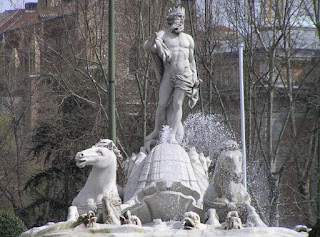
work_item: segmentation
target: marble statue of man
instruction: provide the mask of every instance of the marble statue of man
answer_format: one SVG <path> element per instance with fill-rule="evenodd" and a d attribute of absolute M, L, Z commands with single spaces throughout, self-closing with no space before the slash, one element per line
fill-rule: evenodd
<path fill-rule="evenodd" d="M 159 133 L 166 118 L 171 131 L 170 143 L 177 143 L 177 139 L 182 139 L 183 135 L 183 129 L 181 121 L 182 117 L 182 107 L 185 96 L 189 98 L 188 104 L 192 109 L 198 100 L 198 89 L 199 81 L 197 77 L 196 66 L 194 56 L 194 42 L 191 36 L 183 32 L 184 29 L 185 9 L 179 5 L 177 8 L 170 9 L 167 18 L 169 29 L 161 30 L 151 35 L 144 45 L 144 49 L 151 52 L 156 76 L 158 81 L 160 82 L 159 97 L 155 120 L 155 127 L 152 133 L 147 136 L 145 140 L 145 146 L 150 146 L 151 142 L 155 140 L 159 137 Z"/>

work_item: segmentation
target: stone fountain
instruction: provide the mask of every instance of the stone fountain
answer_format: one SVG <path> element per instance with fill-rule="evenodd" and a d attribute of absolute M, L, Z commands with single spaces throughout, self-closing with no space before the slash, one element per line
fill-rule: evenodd
<path fill-rule="evenodd" d="M 235 141 L 226 141 L 217 160 L 212 178 L 208 179 L 208 168 L 210 164 L 210 159 L 202 154 L 198 154 L 194 147 L 187 152 L 181 145 L 166 143 L 157 144 L 148 154 L 143 147 L 138 154 L 134 154 L 124 162 L 129 180 L 123 190 L 122 201 L 118 195 L 116 181 L 116 161 L 119 151 L 111 140 L 103 139 L 92 147 L 80 152 L 76 156 L 77 165 L 81 168 L 87 165 L 93 166 L 92 170 L 84 187 L 74 199 L 66 221 L 55 223 L 50 223 L 41 227 L 36 227 L 25 232 L 20 236 L 123 236 L 128 234 L 132 236 L 237 236 L 307 236 L 306 232 L 301 233 L 285 228 L 272 228 L 265 225 L 250 203 L 250 197 L 241 182 L 241 154 Z"/>
<path fill-rule="evenodd" d="M 79 169 L 89 165 L 93 167 L 84 187 L 73 201 L 66 221 L 55 223 L 50 223 L 41 227 L 36 227 L 23 233 L 21 237 L 30 236 L 122 236 L 130 234 L 132 236 L 307 236 L 307 232 L 301 233 L 285 228 L 270 228 L 265 225 L 251 204 L 250 196 L 242 184 L 242 156 L 237 143 L 231 140 L 225 141 L 221 145 L 212 178 L 209 178 L 209 167 L 212 159 L 200 153 L 192 146 L 186 147 L 180 146 L 184 135 L 184 129 L 181 122 L 183 101 L 187 96 L 190 108 L 194 106 L 198 97 L 198 88 L 199 82 L 193 55 L 194 43 L 191 36 L 183 33 L 184 23 L 184 10 L 181 6 L 170 10 L 167 17 L 169 28 L 153 34 L 144 45 L 144 49 L 151 52 L 157 78 L 160 83 L 159 100 L 156 116 L 155 127 L 152 133 L 146 137 L 145 143 L 138 154 L 134 154 L 126 160 L 124 164 L 128 181 L 122 191 L 122 195 L 119 195 L 116 180 L 116 168 L 117 160 L 121 155 L 114 143 L 110 140 L 104 139 L 90 148 L 77 153 L 76 162 Z M 161 136 L 160 131 L 165 120 L 169 123 Z"/>

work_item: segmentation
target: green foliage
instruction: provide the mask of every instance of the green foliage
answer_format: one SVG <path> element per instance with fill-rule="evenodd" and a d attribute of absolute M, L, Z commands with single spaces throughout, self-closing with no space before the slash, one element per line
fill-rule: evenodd
<path fill-rule="evenodd" d="M 0 211 L 0 236 L 3 237 L 14 237 L 19 236 L 22 232 L 26 231 L 26 228 L 21 220 L 13 214 L 7 211 Z"/>
<path fill-rule="evenodd" d="M 36 129 L 32 137 L 33 146 L 31 151 L 36 159 L 42 160 L 45 164 L 45 168 L 31 177 L 26 183 L 25 187 L 29 196 L 32 196 L 33 202 L 24 208 L 35 217 L 26 224 L 29 227 L 42 225 L 50 221 L 56 222 L 66 219 L 68 209 L 77 193 L 83 187 L 91 167 L 80 169 L 75 165 L 74 157 L 77 152 L 93 145 L 100 139 L 95 136 L 104 137 L 107 129 L 99 127 L 105 123 L 95 117 L 94 108 L 85 102 L 80 101 L 73 97 L 68 97 L 63 102 L 53 118 L 40 120 Z M 100 133 L 94 129 L 99 129 Z"/>
<path fill-rule="evenodd" d="M 14 118 L 13 115 L 6 111 L 2 111 L 1 113 L 0 111 L 0 143 L 4 144 L 6 142 L 7 144 L 11 144 L 12 136 L 12 132 L 10 132 L 10 125 L 12 122 Z"/>
<path fill-rule="evenodd" d="M 3 111 L 2 113 L 1 111 L 0 122 L 0 128 L 4 128 L 4 127 L 9 125 L 10 121 L 12 120 L 12 116 L 9 112 Z"/>

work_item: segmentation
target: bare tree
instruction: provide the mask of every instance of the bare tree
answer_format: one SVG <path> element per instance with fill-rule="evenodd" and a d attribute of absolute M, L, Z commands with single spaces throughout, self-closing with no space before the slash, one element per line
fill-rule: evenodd
<path fill-rule="evenodd" d="M 250 28 L 253 32 L 252 36 L 256 41 L 249 38 L 248 42 L 258 42 L 258 46 L 250 45 L 255 51 L 253 57 L 260 58 L 256 53 L 260 53 L 266 57 L 265 65 L 260 64 L 260 70 L 254 70 L 255 64 L 249 66 L 254 79 L 253 92 L 250 96 L 252 113 L 255 132 L 254 138 L 250 141 L 256 141 L 257 145 L 250 143 L 251 154 L 259 155 L 263 158 L 269 185 L 269 202 L 270 206 L 269 223 L 273 226 L 280 226 L 280 214 L 279 208 L 286 199 L 285 194 L 285 187 L 281 180 L 293 162 L 297 167 L 298 176 L 306 180 L 311 176 L 310 165 L 314 159 L 314 133 L 310 132 L 307 140 L 303 140 L 303 134 L 309 126 L 313 123 L 309 113 L 311 108 L 306 104 L 302 105 L 306 89 L 315 82 L 310 72 L 293 75 L 296 71 L 308 66 L 309 60 L 307 55 L 305 63 L 297 60 L 303 52 L 301 44 L 298 40 L 304 32 L 299 17 L 303 9 L 301 2 L 293 1 L 277 1 L 265 6 L 263 1 L 258 3 L 264 10 L 264 16 L 257 21 L 260 16 L 256 15 L 257 6 L 255 2 L 249 2 Z M 310 151 L 310 156 L 306 157 L 305 161 L 301 162 L 301 150 Z M 306 219 L 311 221 L 313 213 L 309 213 Z M 256 95 L 254 91 L 265 94 L 265 97 Z M 310 196 L 303 201 L 311 204 Z M 255 151 L 254 147 L 258 148 L 259 153 L 251 153 Z M 302 121 L 298 114 L 304 114 Z M 295 180 L 297 186 L 301 181 Z M 264 106 L 259 103 L 261 98 Z M 309 206 L 306 210 L 311 210 Z"/>
<path fill-rule="evenodd" d="M 28 198 L 24 189 L 25 180 L 31 177 L 34 168 L 41 167 L 37 163 L 29 158 L 28 153 L 28 149 L 30 146 L 31 129 L 26 125 L 30 123 L 30 117 L 31 113 L 30 106 L 30 100 L 32 93 L 29 87 L 29 81 L 24 80 L 25 74 L 18 69 L 22 68 L 28 71 L 28 58 L 24 51 L 23 45 L 19 44 L 18 40 L 21 36 L 21 31 L 15 32 L 8 32 L 6 36 L 10 39 L 7 39 L 1 34 L 2 40 L 0 47 L 1 60 L 0 61 L 0 126 L 0 164 L 0 196 L 2 205 L 1 208 L 13 210 L 20 218 L 25 218 L 26 214 L 23 208 L 30 202 L 30 198 Z"/>
<path fill-rule="evenodd" d="M 236 79 L 237 51 L 238 42 L 244 41 L 246 46 L 245 57 L 246 87 L 247 129 L 247 140 L 249 155 L 249 162 L 252 168 L 249 173 L 249 188 L 258 209 L 272 226 L 279 226 L 281 221 L 287 226 L 287 209 L 301 214 L 300 220 L 310 225 L 314 219 L 313 206 L 314 202 L 310 190 L 310 178 L 313 172 L 312 165 L 315 159 L 317 143 L 315 133 L 317 116 L 316 107 L 307 102 L 306 98 L 315 98 L 316 91 L 311 89 L 317 82 L 317 61 L 312 59 L 305 47 L 312 47 L 302 42 L 308 42 L 308 38 L 304 36 L 309 30 L 304 27 L 305 14 L 303 5 L 301 1 L 243 1 L 223 2 L 219 3 L 219 11 L 210 12 L 216 5 L 206 2 L 203 15 L 203 23 L 199 25 L 199 41 L 203 40 L 199 48 L 200 67 L 210 73 L 204 76 L 208 81 L 213 80 L 218 82 L 214 91 L 218 96 L 216 102 L 209 96 L 209 106 L 213 103 L 224 105 L 225 118 L 235 118 L 239 110 L 235 110 L 238 92 Z M 263 204 L 263 199 L 259 201 L 259 187 L 253 186 L 259 176 L 267 177 L 268 191 L 264 188 L 264 194 L 269 193 L 268 202 Z M 296 173 L 298 178 L 288 183 L 286 178 L 291 172 Z M 293 198 L 287 195 L 288 190 L 292 191 L 293 185 L 296 194 Z M 237 131 L 237 118 L 232 121 L 232 127 Z M 218 18 L 210 16 L 211 24 L 206 24 L 210 13 Z M 296 203 L 300 210 L 294 210 L 292 203 Z M 210 95 L 212 91 L 208 85 Z M 224 27 L 218 26 L 221 22 Z M 220 71 L 223 73 L 211 73 Z"/>

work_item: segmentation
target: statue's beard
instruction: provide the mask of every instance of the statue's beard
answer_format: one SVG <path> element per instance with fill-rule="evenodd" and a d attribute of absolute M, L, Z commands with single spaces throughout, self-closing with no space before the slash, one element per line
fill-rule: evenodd
<path fill-rule="evenodd" d="M 174 32 L 178 34 L 184 31 L 184 23 L 182 22 L 174 22 L 170 27 L 172 32 Z"/>

